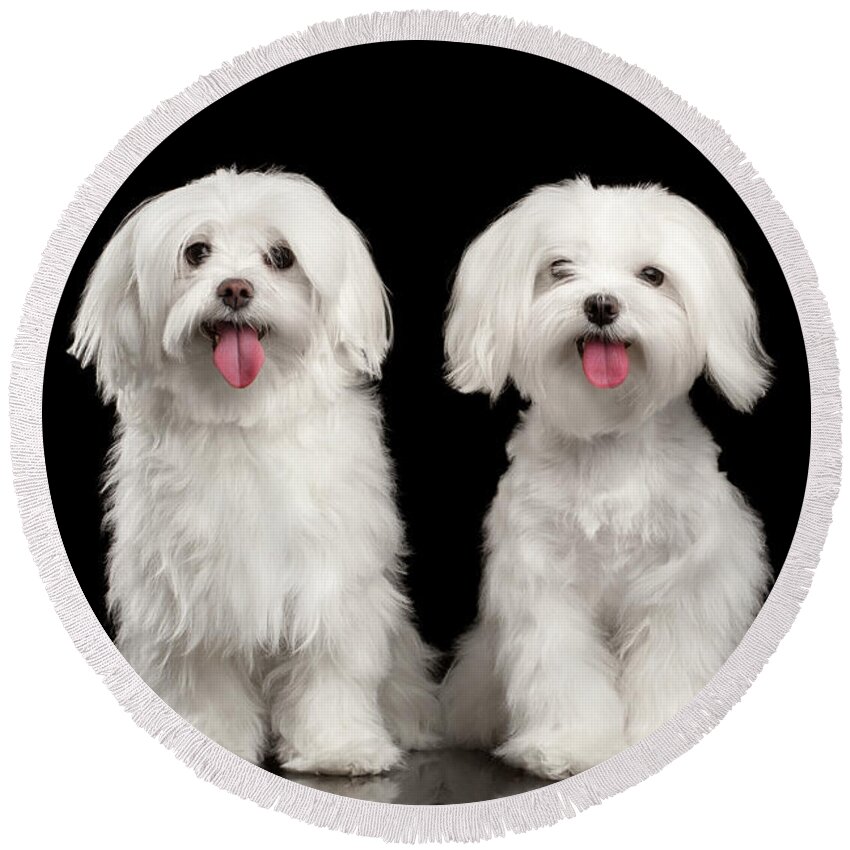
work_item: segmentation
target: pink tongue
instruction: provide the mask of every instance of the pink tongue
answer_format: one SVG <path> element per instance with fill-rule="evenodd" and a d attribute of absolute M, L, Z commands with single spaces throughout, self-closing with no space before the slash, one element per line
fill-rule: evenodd
<path fill-rule="evenodd" d="M 246 326 L 238 326 L 228 323 L 221 323 L 216 326 L 216 331 L 220 338 L 213 352 L 214 364 L 230 385 L 237 388 L 245 388 L 254 381 L 264 363 L 265 355 L 256 330 Z"/>
<path fill-rule="evenodd" d="M 621 342 L 610 342 L 597 339 L 587 339 L 584 344 L 582 363 L 584 373 L 589 382 L 595 387 L 604 389 L 617 387 L 625 381 L 629 370 L 629 362 L 625 344 Z"/>

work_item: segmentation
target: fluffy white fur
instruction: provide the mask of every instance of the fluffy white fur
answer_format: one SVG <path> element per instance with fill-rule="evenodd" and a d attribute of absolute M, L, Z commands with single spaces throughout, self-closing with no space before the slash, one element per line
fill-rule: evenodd
<path fill-rule="evenodd" d="M 429 655 L 409 619 L 399 580 L 402 527 L 394 505 L 392 473 L 383 444 L 380 408 L 365 379 L 378 375 L 390 333 L 385 291 L 361 235 L 312 181 L 293 173 L 220 172 L 152 199 L 128 217 L 105 249 L 89 280 L 76 321 L 72 351 L 86 366 L 93 362 L 104 397 L 117 403 L 119 425 L 108 468 L 109 606 L 117 622 L 119 649 L 150 686 L 181 715 L 226 748 L 256 763 L 270 744 L 288 770 L 342 774 L 374 774 L 399 763 L 403 750 L 434 744 L 438 706 L 427 670 Z M 256 291 L 238 319 L 264 331 L 265 364 L 253 385 L 234 390 L 216 370 L 203 325 L 232 317 L 215 288 L 229 277 L 249 280 Z M 281 271 L 268 263 L 269 246 L 284 243 L 294 252 L 295 264 Z M 187 262 L 185 248 L 198 240 L 210 244 L 211 254 L 196 267 Z"/>
<path fill-rule="evenodd" d="M 691 203 L 657 186 L 595 188 L 585 179 L 537 188 L 498 219 L 469 246 L 457 273 L 445 335 L 451 382 L 463 392 L 485 391 L 496 397 L 509 378 L 532 403 L 507 446 L 510 464 L 486 519 L 486 561 L 477 622 L 463 638 L 441 692 L 449 739 L 463 746 L 490 748 L 510 763 L 551 779 L 589 768 L 650 733 L 685 705 L 720 667 L 747 630 L 763 598 L 768 578 L 760 521 L 718 467 L 718 448 L 689 405 L 688 390 L 702 372 L 737 410 L 748 411 L 768 386 L 767 359 L 758 340 L 756 311 L 732 249 L 713 223 Z M 614 389 L 597 389 L 584 377 L 577 341 L 590 332 L 629 342 L 630 375 Z M 602 293 L 617 297 L 620 315 L 602 331 L 590 324 L 583 308 L 586 297 Z M 638 276 L 649 265 L 665 272 L 658 288 Z M 570 260 L 568 279 L 555 276 L 552 263 Z"/>

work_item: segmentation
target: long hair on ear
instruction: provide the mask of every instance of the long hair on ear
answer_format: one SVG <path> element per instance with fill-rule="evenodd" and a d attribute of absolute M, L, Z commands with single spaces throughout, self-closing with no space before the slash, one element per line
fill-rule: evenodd
<path fill-rule="evenodd" d="M 509 377 L 515 352 L 521 348 L 533 296 L 535 279 L 543 250 L 539 237 L 539 221 L 533 201 L 542 193 L 540 188 L 509 208 L 472 241 L 462 256 L 454 281 L 445 328 L 445 347 L 448 381 L 463 393 L 485 391 L 495 398 L 501 393 Z"/>
<path fill-rule="evenodd" d="M 355 224 L 340 212 L 321 188 L 303 175 L 276 171 L 277 189 L 273 200 L 281 229 L 291 243 L 297 257 L 319 296 L 319 310 L 324 320 L 331 343 L 354 367 L 372 377 L 380 377 L 382 363 L 392 339 L 392 324 L 388 295 L 374 263 L 365 239 Z"/>
<path fill-rule="evenodd" d="M 339 345 L 346 349 L 360 370 L 373 377 L 380 378 L 381 366 L 392 341 L 392 319 L 388 294 L 375 266 L 366 241 L 359 230 L 349 219 L 337 212 L 340 219 L 341 239 L 345 254 L 345 269 L 342 282 L 337 298 L 326 306 L 327 319 Z"/>
<path fill-rule="evenodd" d="M 136 208 L 126 217 L 104 249 L 89 277 L 72 330 L 73 342 L 68 351 L 79 360 L 84 367 L 94 364 L 99 389 L 105 401 L 112 401 L 131 378 L 134 362 L 143 346 L 143 331 L 135 269 L 136 239 L 136 227 L 139 212 L 156 198 L 151 198 Z"/>
<path fill-rule="evenodd" d="M 705 377 L 735 409 L 747 413 L 765 393 L 771 382 L 771 361 L 760 340 L 757 310 L 740 264 L 727 238 L 703 212 L 686 200 L 678 198 L 680 204 L 685 210 L 686 224 L 703 259 L 707 276 L 683 294 L 688 312 L 699 321 L 697 329 L 705 349 Z"/>

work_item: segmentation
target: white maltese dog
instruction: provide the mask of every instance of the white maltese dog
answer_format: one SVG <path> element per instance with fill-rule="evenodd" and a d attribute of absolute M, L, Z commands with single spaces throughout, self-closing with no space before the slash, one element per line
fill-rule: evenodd
<path fill-rule="evenodd" d="M 462 392 L 485 391 L 496 397 L 509 379 L 532 404 L 508 444 L 510 462 L 486 520 L 486 558 L 478 621 L 463 638 L 441 693 L 450 741 L 464 746 L 491 748 L 509 763 L 552 779 L 587 769 L 652 732 L 686 704 L 712 678 L 742 638 L 760 606 L 769 577 L 759 519 L 718 468 L 718 448 L 691 408 L 687 392 L 702 373 L 736 409 L 747 412 L 768 386 L 768 361 L 759 342 L 755 309 L 732 248 L 711 221 L 691 203 L 657 186 L 594 188 L 587 179 L 539 187 L 495 221 L 468 247 L 458 270 L 445 334 L 450 380 Z"/>
<path fill-rule="evenodd" d="M 122 223 L 91 274 L 76 321 L 72 351 L 85 365 L 94 363 L 104 398 L 116 401 L 119 423 L 106 474 L 110 534 L 108 605 L 117 622 L 117 645 L 130 664 L 171 707 L 215 741 L 250 761 L 261 761 L 268 741 L 286 770 L 340 774 L 372 774 L 398 765 L 403 750 L 434 745 L 439 707 L 427 672 L 429 654 L 410 621 L 400 579 L 403 529 L 395 507 L 392 471 L 382 440 L 381 412 L 367 379 L 377 377 L 390 335 L 386 295 L 361 234 L 316 185 L 299 174 L 222 171 L 145 202 Z"/>

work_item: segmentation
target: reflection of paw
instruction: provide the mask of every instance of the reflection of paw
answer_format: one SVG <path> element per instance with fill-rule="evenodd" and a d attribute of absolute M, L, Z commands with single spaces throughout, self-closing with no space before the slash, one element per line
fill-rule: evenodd
<path fill-rule="evenodd" d="M 391 775 L 348 776 L 308 775 L 301 774 L 296 777 L 290 776 L 291 781 L 328 793 L 351 798 L 386 803 L 394 803 L 398 798 L 401 790 L 399 781 Z"/>
<path fill-rule="evenodd" d="M 288 771 L 345 776 L 354 776 L 378 774 L 400 765 L 404 753 L 388 738 L 371 737 L 344 742 L 335 741 L 332 747 L 323 747 L 312 753 L 304 752 L 292 754 L 286 746 L 280 754 L 283 769 Z"/>
<path fill-rule="evenodd" d="M 512 737 L 494 751 L 495 755 L 511 765 L 547 779 L 558 780 L 592 767 L 623 749 L 626 743 L 618 737 L 614 740 L 600 741 L 583 741 L 578 736 L 567 740 L 561 735 L 547 735 L 531 733 L 526 733 Z"/>

